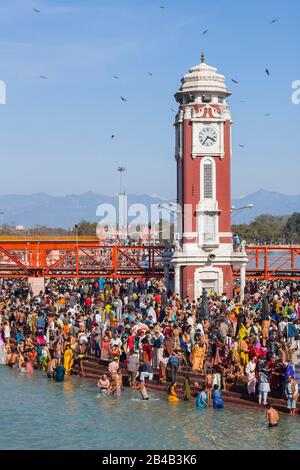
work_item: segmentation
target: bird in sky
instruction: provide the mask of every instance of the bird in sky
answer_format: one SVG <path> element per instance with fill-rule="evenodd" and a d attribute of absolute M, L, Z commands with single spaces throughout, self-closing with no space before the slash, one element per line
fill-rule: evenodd
<path fill-rule="evenodd" d="M 248 101 L 244 100 L 239 101 L 242 103 L 246 103 Z"/>
<path fill-rule="evenodd" d="M 35 8 L 33 8 L 33 11 L 36 13 L 40 13 L 40 10 L 39 10 Z"/>
<path fill-rule="evenodd" d="M 270 24 L 273 24 L 278 21 L 278 18 L 276 18 L 272 20 L 271 19 Z"/>
<path fill-rule="evenodd" d="M 115 135 L 111 135 L 111 139 L 114 139 L 115 137 Z"/>
<path fill-rule="evenodd" d="M 270 76 L 270 72 L 267 67 L 265 71 L 268 76 Z"/>
<path fill-rule="evenodd" d="M 268 113 L 264 115 L 267 117 L 270 116 L 270 113 Z"/>
<path fill-rule="evenodd" d="M 245 148 L 245 146 L 241 144 L 240 143 L 239 147 L 244 148 Z"/>
<path fill-rule="evenodd" d="M 149 76 L 153 76 L 153 73 L 149 72 L 148 71 Z"/>
<path fill-rule="evenodd" d="M 234 79 L 231 79 L 232 82 L 236 84 L 238 84 L 238 81 Z"/>
<path fill-rule="evenodd" d="M 126 99 L 125 98 L 121 96 L 122 97 L 120 97 L 122 101 L 126 102 L 128 100 Z"/>
<path fill-rule="evenodd" d="M 208 29 L 204 31 L 203 30 L 202 35 L 205 35 L 208 31 Z"/>
<path fill-rule="evenodd" d="M 48 77 L 44 76 L 40 76 L 41 79 L 48 79 Z"/>
<path fill-rule="evenodd" d="M 165 6 L 160 6 L 160 9 L 165 9 Z"/>
<path fill-rule="evenodd" d="M 119 76 L 115 75 L 114 76 L 113 78 L 115 79 L 119 79 Z"/>

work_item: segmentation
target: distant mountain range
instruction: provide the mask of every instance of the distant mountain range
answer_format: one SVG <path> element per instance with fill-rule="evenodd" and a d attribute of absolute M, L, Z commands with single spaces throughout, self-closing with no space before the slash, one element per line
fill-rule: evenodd
<path fill-rule="evenodd" d="M 261 189 L 258 191 L 237 199 L 233 199 L 232 204 L 237 208 L 243 207 L 247 204 L 254 204 L 253 208 L 240 211 L 233 214 L 232 222 L 235 224 L 248 223 L 261 214 L 282 215 L 289 215 L 295 212 L 300 212 L 300 195 L 286 195 L 278 192 L 274 192 Z"/>
<path fill-rule="evenodd" d="M 29 195 L 8 195 L 0 196 L 0 212 L 4 212 L 0 217 L 0 224 L 19 225 L 23 225 L 27 227 L 34 227 L 38 225 L 46 225 L 53 228 L 70 228 L 83 219 L 91 222 L 100 220 L 96 215 L 96 210 L 99 204 L 111 204 L 117 207 L 117 197 L 101 195 L 90 191 L 79 195 L 53 196 L 44 193 L 40 193 Z M 241 198 L 233 199 L 232 203 L 237 209 L 250 203 L 255 205 L 252 209 L 246 209 L 233 214 L 233 223 L 247 223 L 252 220 L 257 216 L 264 213 L 275 215 L 288 215 L 294 212 L 300 212 L 300 195 L 292 196 L 264 190 L 260 190 Z M 149 209 L 152 204 L 159 204 L 167 202 L 158 196 L 145 195 L 128 195 L 128 205 L 136 203 L 143 204 Z"/>
<path fill-rule="evenodd" d="M 30 195 L 10 195 L 0 196 L 0 212 L 5 213 L 0 216 L 0 224 L 21 225 L 32 228 L 38 225 L 43 225 L 53 228 L 72 228 L 82 220 L 93 222 L 101 220 L 96 214 L 97 209 L 100 204 L 110 204 L 114 206 L 116 210 L 118 219 L 118 196 L 106 196 L 90 191 L 79 195 L 53 196 L 43 193 L 38 193 Z M 159 204 L 167 202 L 156 195 L 145 195 L 127 195 L 128 207 L 133 204 L 141 204 L 145 205 L 150 213 L 151 204 Z"/>

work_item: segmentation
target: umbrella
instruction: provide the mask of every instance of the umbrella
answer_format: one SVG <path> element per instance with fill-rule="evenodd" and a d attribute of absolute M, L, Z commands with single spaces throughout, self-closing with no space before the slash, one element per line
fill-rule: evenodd
<path fill-rule="evenodd" d="M 208 318 L 209 314 L 208 306 L 207 293 L 205 289 L 203 289 L 202 294 L 202 299 L 200 308 L 199 313 L 199 319 L 200 321 L 206 318 Z"/>
<path fill-rule="evenodd" d="M 265 295 L 267 294 L 263 294 L 262 301 L 262 320 L 268 320 L 270 316 L 270 308 L 267 296 Z"/>

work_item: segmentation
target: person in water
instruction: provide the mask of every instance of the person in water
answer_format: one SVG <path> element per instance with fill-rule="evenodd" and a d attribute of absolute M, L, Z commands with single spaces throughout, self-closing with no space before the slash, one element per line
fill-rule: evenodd
<path fill-rule="evenodd" d="M 59 382 L 64 381 L 65 373 L 66 371 L 64 367 L 59 362 L 58 364 L 54 370 L 54 377 L 55 381 Z"/>
<path fill-rule="evenodd" d="M 176 382 L 173 382 L 170 387 L 168 393 L 168 401 L 174 403 L 176 403 L 180 401 L 176 393 Z"/>
<path fill-rule="evenodd" d="M 213 408 L 216 409 L 223 409 L 224 407 L 224 402 L 222 397 L 222 393 L 219 389 L 219 387 L 216 383 L 216 385 L 214 385 L 212 394 L 213 404 Z"/>
<path fill-rule="evenodd" d="M 199 393 L 196 399 L 196 407 L 202 409 L 207 408 L 209 399 L 207 391 L 207 386 L 205 383 L 201 388 Z"/>
<path fill-rule="evenodd" d="M 143 380 L 137 379 L 136 387 L 135 388 L 140 391 L 141 396 L 143 400 L 149 400 L 149 396 L 145 385 L 145 381 Z"/>
<path fill-rule="evenodd" d="M 97 386 L 100 390 L 100 394 L 101 393 L 104 395 L 109 395 L 110 393 L 111 382 L 106 374 L 103 374 L 99 379 Z"/>
<path fill-rule="evenodd" d="M 189 378 L 186 374 L 184 377 L 183 390 L 184 400 L 186 401 L 190 401 L 191 399 L 190 378 L 189 380 Z"/>
<path fill-rule="evenodd" d="M 115 376 L 115 388 L 114 395 L 119 398 L 121 395 L 123 382 L 121 369 L 118 369 L 117 373 Z"/>
<path fill-rule="evenodd" d="M 71 348 L 69 343 L 67 343 L 66 348 L 64 354 L 64 367 L 66 371 L 66 375 L 70 375 L 73 367 L 74 361 L 74 354 Z"/>
<path fill-rule="evenodd" d="M 210 368 L 208 368 L 206 374 L 205 378 L 205 382 L 207 387 L 208 401 L 212 400 L 211 399 L 212 390 L 213 376 L 212 372 Z"/>
<path fill-rule="evenodd" d="M 279 415 L 276 409 L 273 408 L 271 404 L 267 404 L 266 417 L 267 420 L 270 428 L 279 426 L 278 425 L 279 419 Z"/>
<path fill-rule="evenodd" d="M 47 377 L 50 379 L 54 379 L 54 372 L 57 366 L 57 359 L 55 358 L 52 359 L 51 358 L 48 364 L 47 371 Z"/>

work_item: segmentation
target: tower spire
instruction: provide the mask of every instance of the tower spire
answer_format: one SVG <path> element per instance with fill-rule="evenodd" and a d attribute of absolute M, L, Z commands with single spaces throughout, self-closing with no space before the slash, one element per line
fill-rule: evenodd
<path fill-rule="evenodd" d="M 202 51 L 201 56 L 201 63 L 204 63 L 205 61 L 205 55 Z"/>

